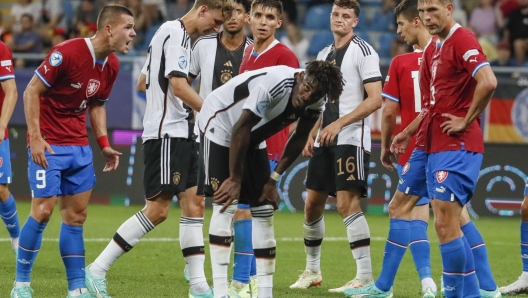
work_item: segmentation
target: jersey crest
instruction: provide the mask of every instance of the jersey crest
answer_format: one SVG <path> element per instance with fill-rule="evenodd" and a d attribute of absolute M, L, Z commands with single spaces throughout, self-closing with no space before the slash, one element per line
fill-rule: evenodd
<path fill-rule="evenodd" d="M 444 182 L 447 179 L 448 175 L 448 171 L 446 171 L 440 170 L 442 171 L 437 171 L 436 174 L 437 181 L 440 183 Z"/>
<path fill-rule="evenodd" d="M 100 86 L 100 81 L 94 79 L 90 79 L 90 80 L 88 83 L 86 90 L 86 97 L 90 97 L 94 95 L 98 90 Z"/>
<path fill-rule="evenodd" d="M 49 61 L 50 65 L 55 66 L 55 67 L 60 65 L 61 64 L 63 60 L 63 56 L 62 55 L 59 51 L 54 51 L 50 56 Z"/>

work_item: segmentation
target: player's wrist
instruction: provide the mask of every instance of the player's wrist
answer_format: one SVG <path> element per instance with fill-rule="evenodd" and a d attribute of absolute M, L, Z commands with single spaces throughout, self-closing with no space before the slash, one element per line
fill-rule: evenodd
<path fill-rule="evenodd" d="M 282 175 L 274 171 L 272 171 L 270 175 L 270 179 L 276 181 L 274 182 L 278 182 L 280 180 L 281 176 Z"/>
<path fill-rule="evenodd" d="M 97 142 L 99 146 L 101 151 L 105 149 L 106 148 L 110 147 L 110 145 L 109 140 L 107 135 L 105 135 L 97 138 Z"/>

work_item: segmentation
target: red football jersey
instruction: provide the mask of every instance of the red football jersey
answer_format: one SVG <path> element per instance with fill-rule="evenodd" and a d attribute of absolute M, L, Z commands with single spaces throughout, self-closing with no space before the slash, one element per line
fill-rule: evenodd
<path fill-rule="evenodd" d="M 427 134 L 427 118 L 426 116 L 429 109 L 430 103 L 430 82 L 431 74 L 430 69 L 428 66 L 431 59 L 431 55 L 432 51 L 427 51 L 432 45 L 432 38 L 425 48 L 422 57 L 422 61 L 420 65 L 419 76 L 419 81 L 420 91 L 422 99 L 422 115 L 423 119 L 420 123 L 418 130 L 416 134 L 416 143 L 415 148 L 421 150 L 426 150 Z"/>
<path fill-rule="evenodd" d="M 387 99 L 398 103 L 400 108 L 401 122 L 401 128 L 403 129 L 409 125 L 421 112 L 422 104 L 422 100 L 419 85 L 419 71 L 422 58 L 422 51 L 415 50 L 414 52 L 400 55 L 394 58 L 391 62 L 383 89 L 382 96 Z M 404 154 L 400 154 L 398 158 L 398 164 L 403 166 L 409 159 L 415 147 L 415 136 Z"/>
<path fill-rule="evenodd" d="M 89 145 L 86 129 L 86 109 L 95 101 L 107 101 L 119 70 L 119 61 L 115 54 L 111 53 L 104 62 L 96 59 L 92 44 L 89 39 L 78 38 L 66 41 L 52 48 L 41 65 L 35 71 L 36 76 L 49 88 L 40 98 L 40 128 L 42 136 L 49 144 L 58 145 Z"/>
<path fill-rule="evenodd" d="M 465 117 L 471 105 L 477 82 L 474 77 L 478 70 L 489 64 L 476 38 L 472 32 L 456 24 L 451 30 L 444 42 L 440 44 L 437 36 L 433 37 L 432 43 L 426 51 L 432 51 L 429 67 L 431 71 L 430 100 L 431 104 L 427 116 L 428 133 L 426 149 L 428 153 L 432 153 L 453 150 L 465 150 L 480 153 L 484 153 L 483 135 L 480 126 L 480 115 L 465 131 L 450 136 L 442 132 L 441 124 L 448 119 L 441 116 L 444 112 L 460 117 Z"/>
<path fill-rule="evenodd" d="M 297 58 L 291 50 L 276 40 L 275 39 L 264 52 L 257 54 L 253 52 L 253 45 L 249 45 L 245 50 L 243 60 L 240 67 L 239 72 L 240 73 L 247 71 L 260 69 L 266 67 L 281 65 L 289 66 L 295 68 L 299 68 L 299 63 Z M 289 128 L 287 127 L 266 140 L 267 151 L 270 159 L 279 160 L 289 137 Z"/>
<path fill-rule="evenodd" d="M 15 78 L 13 61 L 12 57 L 12 53 L 10 49 L 0 40 L 0 81 L 3 81 Z M 5 97 L 5 93 L 0 84 L 0 116 L 2 110 L 3 102 Z M 5 134 L 5 138 L 8 138 L 8 130 L 6 126 Z"/>

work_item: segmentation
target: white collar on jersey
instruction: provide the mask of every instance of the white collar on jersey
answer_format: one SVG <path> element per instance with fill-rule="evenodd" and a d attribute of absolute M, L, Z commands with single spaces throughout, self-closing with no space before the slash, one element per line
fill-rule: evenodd
<path fill-rule="evenodd" d="M 89 38 L 84 38 L 85 41 L 89 49 L 93 59 L 93 67 L 95 68 L 97 58 L 96 60 L 96 58 L 94 49 L 92 44 Z M 106 57 L 103 63 L 102 67 L 104 70 L 104 66 L 105 66 L 108 59 L 108 57 Z"/>
<path fill-rule="evenodd" d="M 457 29 L 463 27 L 459 24 L 457 23 L 456 22 L 454 26 L 453 24 L 453 26 L 450 30 L 450 31 L 442 43 L 445 43 L 454 33 Z"/>
<path fill-rule="evenodd" d="M 276 39 L 262 52 L 263 53 L 257 54 L 257 59 L 256 57 L 255 61 L 262 55 L 272 48 L 277 44 L 280 42 Z M 254 51 L 254 47 L 251 54 L 252 57 L 255 52 Z"/>

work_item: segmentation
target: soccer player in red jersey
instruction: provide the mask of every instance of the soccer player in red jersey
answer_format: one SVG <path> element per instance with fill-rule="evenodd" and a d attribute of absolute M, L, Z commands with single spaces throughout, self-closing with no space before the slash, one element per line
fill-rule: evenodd
<path fill-rule="evenodd" d="M 11 183 L 12 175 L 10 157 L 10 150 L 7 125 L 12 115 L 18 96 L 15 80 L 14 68 L 11 50 L 4 43 L 0 41 L 0 171 L 2 174 L 0 178 L 0 215 L 10 235 L 12 247 L 16 254 L 18 247 L 18 241 L 20 230 L 18 217 L 15 200 L 9 190 L 7 184 Z"/>
<path fill-rule="evenodd" d="M 253 35 L 254 43 L 246 48 L 242 62 L 239 70 L 239 74 L 249 71 L 271 66 L 284 65 L 295 68 L 299 68 L 298 60 L 293 52 L 275 38 L 275 32 L 281 26 L 282 22 L 281 16 L 283 11 L 282 2 L 279 0 L 256 0 L 251 3 L 251 7 L 249 21 Z M 238 202 L 238 208 L 233 218 L 234 224 L 234 235 L 235 259 L 238 259 L 237 254 L 243 254 L 242 259 L 248 259 L 247 255 L 252 255 L 250 263 L 238 261 L 233 269 L 233 276 L 244 276 L 250 277 L 250 285 L 253 295 L 257 296 L 257 261 L 253 255 L 252 238 L 251 234 L 246 235 L 247 231 L 251 231 L 252 220 L 248 202 L 244 199 Z M 266 140 L 266 145 L 271 167 L 272 171 L 281 155 L 289 136 L 289 128 L 287 127 Z M 213 205 L 213 208 L 220 208 L 223 206 L 217 206 Z M 230 220 L 228 217 L 223 220 Z M 235 288 L 233 284 L 230 288 Z"/>
<path fill-rule="evenodd" d="M 28 131 L 29 179 L 32 196 L 32 204 L 30 214 L 20 234 L 15 284 L 10 297 L 31 297 L 33 291 L 30 287 L 30 274 L 42 241 L 42 233 L 52 214 L 55 204 L 58 203 L 62 218 L 62 223 L 59 238 L 59 250 L 65 266 L 69 290 L 68 297 L 92 297 L 86 288 L 84 267 L 85 263 L 83 232 L 83 224 L 86 219 L 88 203 L 95 180 L 92 151 L 89 145 L 86 127 L 86 113 L 88 112 L 93 132 L 96 137 L 106 164 L 103 173 L 115 170 L 118 166 L 120 153 L 111 148 L 107 137 L 105 101 L 108 99 L 119 70 L 119 61 L 114 52 L 125 54 L 129 51 L 129 44 L 135 36 L 133 15 L 125 6 L 115 5 L 106 5 L 99 14 L 97 24 L 98 29 L 94 37 L 68 40 L 52 48 L 43 62 L 36 70 L 24 93 L 24 105 Z"/>
<path fill-rule="evenodd" d="M 443 269 L 443 279 L 446 297 L 480 297 L 475 271 L 475 264 L 469 243 L 463 236 L 460 226 L 459 218 L 464 206 L 469 202 L 474 191 L 479 172 L 484 150 L 483 137 L 480 125 L 480 113 L 485 109 L 497 85 L 496 79 L 476 38 L 472 32 L 456 23 L 452 17 L 453 3 L 449 0 L 418 0 L 419 15 L 430 34 L 434 35 L 424 54 L 424 67 L 430 70 L 429 90 L 430 94 L 430 106 L 426 116 L 427 134 L 426 151 L 428 155 L 427 173 L 428 191 L 435 215 L 435 227 L 439 238 Z"/>

